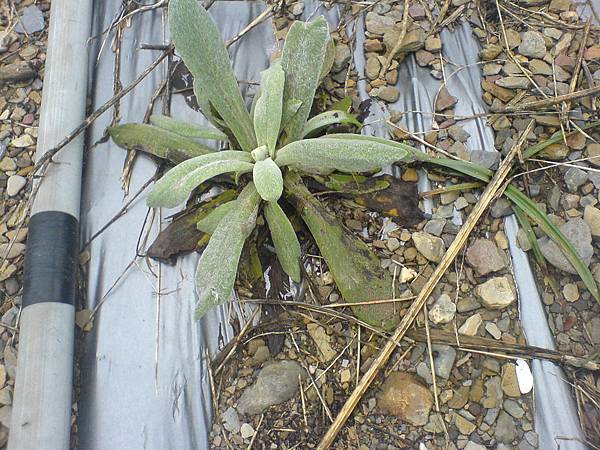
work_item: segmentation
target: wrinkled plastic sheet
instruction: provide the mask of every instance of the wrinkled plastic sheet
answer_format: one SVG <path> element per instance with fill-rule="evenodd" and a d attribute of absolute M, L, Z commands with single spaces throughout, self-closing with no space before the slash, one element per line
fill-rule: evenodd
<path fill-rule="evenodd" d="M 79 402 L 79 447 L 88 450 L 112 448 L 177 449 L 209 449 L 207 438 L 211 425 L 211 402 L 208 361 L 232 335 L 226 319 L 230 311 L 225 307 L 212 310 L 199 323 L 191 320 L 195 302 L 193 279 L 197 254 L 180 258 L 171 266 L 136 257 L 139 237 L 149 230 L 148 243 L 153 240 L 171 211 L 161 211 L 162 216 L 149 221 L 143 194 L 128 207 L 127 212 L 89 245 L 91 259 L 87 267 L 85 307 L 97 311 L 92 331 L 86 334 L 81 345 L 80 367 L 82 381 Z M 82 242 L 86 241 L 105 225 L 155 172 L 155 164 L 148 158 L 139 155 L 134 167 L 129 196 L 124 196 L 120 180 L 126 153 L 109 141 L 97 145 L 87 153 L 83 191 L 81 226 Z M 533 362 L 535 379 L 536 427 L 540 435 L 540 449 L 557 448 L 556 436 L 582 437 L 572 399 L 560 368 L 549 362 Z M 476 65 L 478 48 L 467 24 L 442 33 L 445 56 L 460 67 L 449 71 L 447 88 L 460 99 L 455 109 L 457 116 L 486 112 L 481 99 L 480 72 Z M 122 36 L 120 80 L 125 87 L 159 56 L 159 51 L 139 50 L 142 43 L 160 44 L 168 42 L 163 10 L 139 14 Z M 410 56 L 401 64 L 398 85 L 402 93 L 400 100 L 389 108 L 400 111 L 422 111 L 404 114 L 403 125 L 412 131 L 424 131 L 430 128 L 432 103 L 440 84 Z M 95 1 L 94 26 L 90 60 L 93 108 L 97 108 L 112 96 L 114 55 L 111 49 L 113 34 L 105 42 L 100 33 L 109 28 L 121 8 L 121 0 Z M 522 319 L 528 340 L 533 345 L 554 348 L 526 255 L 515 245 L 516 223 L 508 217 L 506 225 L 519 291 Z M 275 46 L 270 21 L 266 21 L 229 48 L 239 80 L 258 80 L 260 71 L 268 66 L 269 55 Z M 261 2 L 215 2 L 211 11 L 225 39 L 236 34 L 265 8 Z M 120 102 L 121 123 L 141 121 L 154 91 L 165 77 L 167 68 L 165 63 Z M 493 134 L 482 118 L 462 123 L 471 136 L 467 144 L 470 149 L 494 151 Z M 375 101 L 371 111 L 369 132 L 382 136 L 386 134 L 384 123 L 388 107 Z M 202 116 L 188 108 L 181 96 L 174 96 L 171 115 L 178 118 L 202 122 Z M 111 114 L 105 114 L 93 126 L 87 138 L 90 143 L 98 141 L 111 121 Z M 338 21 L 336 9 L 328 11 L 307 2 L 305 19 L 323 13 L 333 25 Z M 356 47 L 355 62 L 359 73 L 364 70 L 364 53 L 360 44 Z M 561 449 L 586 448 L 575 441 L 559 441 Z M 359 85 L 361 98 L 368 98 L 363 80 Z M 356 24 L 359 37 L 365 25 L 360 19 Z M 420 189 L 428 189 L 426 177 L 422 176 Z"/>

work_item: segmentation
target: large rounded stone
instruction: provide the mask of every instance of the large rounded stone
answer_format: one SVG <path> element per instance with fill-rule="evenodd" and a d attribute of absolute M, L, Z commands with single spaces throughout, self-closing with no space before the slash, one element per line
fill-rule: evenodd
<path fill-rule="evenodd" d="M 589 266 L 593 254 L 592 239 L 591 231 L 589 225 L 582 219 L 572 219 L 559 227 L 562 232 L 570 241 L 585 264 Z M 577 274 L 577 272 L 557 245 L 547 237 L 541 237 L 538 241 L 541 252 L 550 264 L 559 269 L 572 274 Z"/>
<path fill-rule="evenodd" d="M 382 386 L 381 391 L 377 398 L 378 407 L 385 413 L 393 415 L 415 426 L 422 426 L 427 424 L 430 411 L 433 404 L 433 398 L 431 392 L 411 375 L 405 372 L 393 372 L 388 377 Z"/>
<path fill-rule="evenodd" d="M 299 386 L 298 377 L 306 378 L 306 373 L 302 367 L 297 362 L 293 361 L 282 360 L 269 365 L 263 368 L 258 375 L 256 382 L 245 390 L 238 401 L 237 410 L 243 414 L 260 414 L 269 407 L 286 401 L 293 397 Z"/>

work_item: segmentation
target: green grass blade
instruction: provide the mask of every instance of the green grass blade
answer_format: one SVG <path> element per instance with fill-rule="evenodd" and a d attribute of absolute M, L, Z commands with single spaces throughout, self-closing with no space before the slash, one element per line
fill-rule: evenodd
<path fill-rule="evenodd" d="M 243 150 L 250 151 L 257 146 L 252 121 L 243 100 L 230 62 L 229 55 L 217 28 L 208 12 L 194 0 L 171 0 L 168 7 L 170 31 L 177 52 L 183 59 L 187 67 L 194 78 L 195 85 L 200 85 L 202 92 L 198 95 L 209 101 L 233 133 Z"/>
<path fill-rule="evenodd" d="M 249 183 L 242 191 L 236 202 L 236 207 L 231 209 L 219 223 L 214 231 L 206 248 L 200 257 L 195 276 L 196 291 L 198 298 L 195 317 L 200 318 L 211 308 L 219 304 L 229 301 L 233 293 L 240 258 L 245 241 L 255 227 L 260 198 L 253 184 Z"/>
<path fill-rule="evenodd" d="M 559 246 L 567 259 L 574 267 L 582 280 L 584 284 L 596 300 L 600 302 L 600 292 L 592 274 L 587 266 L 582 260 L 570 241 L 564 235 L 560 230 L 536 204 L 514 186 L 509 185 L 505 191 L 505 195 L 520 208 L 540 227 L 547 236 Z"/>
<path fill-rule="evenodd" d="M 268 224 L 275 249 L 280 263 L 285 272 L 296 282 L 300 282 L 301 278 L 300 265 L 301 248 L 296 234 L 291 223 L 284 212 L 276 201 L 265 203 L 264 210 L 265 218 Z"/>
<path fill-rule="evenodd" d="M 564 235 L 560 230 L 536 204 L 524 194 L 520 190 L 510 183 L 505 190 L 504 195 L 519 208 L 532 220 L 537 224 L 548 237 L 558 245 L 567 259 L 573 266 L 592 295 L 600 302 L 600 293 L 597 285 L 589 269 L 578 254 L 572 244 Z M 452 169 L 458 172 L 475 178 L 487 183 L 491 179 L 492 173 L 491 171 L 473 163 L 443 158 L 436 158 L 428 156 L 426 159 L 420 158 L 420 159 L 432 164 Z M 419 152 L 415 148 L 414 152 Z"/>
<path fill-rule="evenodd" d="M 531 225 L 527 216 L 523 210 L 515 204 L 513 202 L 512 208 L 518 221 L 526 236 L 532 248 L 533 253 L 536 260 L 540 266 L 545 267 L 545 259 L 542 253 L 538 243 L 537 237 Z"/>
<path fill-rule="evenodd" d="M 549 146 L 564 141 L 562 132 L 557 132 L 550 138 L 542 142 L 540 142 L 526 149 L 522 153 L 523 159 L 527 159 L 531 158 L 539 153 Z M 600 125 L 600 121 L 596 121 L 587 124 L 580 127 L 579 128 L 584 131 L 588 129 L 594 128 Z M 565 134 L 565 137 L 575 134 L 580 132 L 578 130 L 574 130 L 570 132 Z"/>

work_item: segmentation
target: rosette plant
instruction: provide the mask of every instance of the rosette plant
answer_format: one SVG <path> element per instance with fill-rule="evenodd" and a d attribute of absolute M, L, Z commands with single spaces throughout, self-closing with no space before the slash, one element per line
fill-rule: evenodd
<path fill-rule="evenodd" d="M 195 0 L 170 0 L 168 9 L 170 29 L 175 48 L 192 75 L 194 92 L 202 113 L 215 128 L 209 128 L 160 116 L 150 116 L 150 124 L 126 124 L 110 128 L 109 133 L 115 142 L 122 147 L 141 150 L 178 164 L 156 182 L 147 199 L 150 207 L 175 207 L 185 202 L 196 188 L 216 177 L 235 182 L 241 189 L 238 197 L 222 203 L 197 220 L 197 228 L 211 237 L 200 257 L 196 273 L 197 317 L 202 316 L 209 308 L 227 301 L 232 297 L 244 243 L 257 225 L 257 218 L 262 212 L 282 269 L 296 282 L 300 281 L 300 245 L 293 226 L 280 204 L 284 197 L 306 224 L 328 265 L 337 286 L 345 300 L 351 302 L 389 298 L 395 294 L 390 272 L 382 269 L 373 251 L 357 237 L 343 228 L 337 218 L 323 207 L 302 182 L 302 175 L 314 176 L 335 171 L 349 173 L 372 172 L 392 163 L 412 160 L 449 169 L 457 173 L 486 182 L 492 177 L 491 171 L 469 162 L 432 157 L 404 144 L 380 138 L 343 133 L 320 136 L 331 124 L 361 124 L 348 111 L 329 111 L 309 118 L 317 88 L 333 64 L 334 46 L 325 19 L 321 17 L 310 23 L 296 22 L 290 27 L 280 59 L 260 74 L 260 88 L 249 110 L 245 104 L 232 68 L 227 50 L 212 18 Z M 528 230 L 535 250 L 537 243 L 529 221 L 534 222 L 560 247 L 595 298 L 600 298 L 600 294 L 591 273 L 569 241 L 549 218 L 528 198 L 511 183 L 503 194 L 510 199 L 524 230 Z M 393 303 L 353 307 L 358 317 L 372 325 L 390 328 L 400 319 Z M 210 139 L 228 142 L 228 150 L 217 151 L 200 143 L 197 139 Z M 522 154 L 530 158 L 554 140 L 526 149 Z"/>
<path fill-rule="evenodd" d="M 197 316 L 203 315 L 209 307 L 228 301 L 232 297 L 238 266 L 244 243 L 256 225 L 258 214 L 262 211 L 282 268 L 296 283 L 301 280 L 300 262 L 301 248 L 293 227 L 279 203 L 285 188 L 284 178 L 304 173 L 343 172 L 368 172 L 407 158 L 409 152 L 401 145 L 393 142 L 364 140 L 353 134 L 313 137 L 330 125 L 338 123 L 360 124 L 355 117 L 343 111 L 329 111 L 309 119 L 315 93 L 322 79 L 329 71 L 333 62 L 334 46 L 325 19 L 321 17 L 310 23 L 296 22 L 291 26 L 280 58 L 260 74 L 260 88 L 249 111 L 244 102 L 223 41 L 209 13 L 194 0 L 170 0 L 169 5 L 169 24 L 175 48 L 194 78 L 194 92 L 203 113 L 216 128 L 212 129 L 175 120 L 165 116 L 151 116 L 151 125 L 125 124 L 108 130 L 117 143 L 125 147 L 137 147 L 179 163 L 156 182 L 147 198 L 149 207 L 174 207 L 184 203 L 196 188 L 214 177 L 228 175 L 243 186 L 238 198 L 222 204 L 198 222 L 198 228 L 212 236 L 199 260 L 196 274 Z M 197 143 L 196 138 L 228 140 L 229 150 L 216 151 Z"/>

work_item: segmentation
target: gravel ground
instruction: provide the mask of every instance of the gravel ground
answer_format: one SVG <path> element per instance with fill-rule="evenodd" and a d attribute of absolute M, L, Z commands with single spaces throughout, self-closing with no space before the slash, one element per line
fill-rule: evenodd
<path fill-rule="evenodd" d="M 17 329 L 21 305 L 22 285 L 22 270 L 27 232 L 27 224 L 20 226 L 27 206 L 31 185 L 28 175 L 32 169 L 32 160 L 35 150 L 39 112 L 42 95 L 42 83 L 44 63 L 46 55 L 47 25 L 50 3 L 45 1 L 24 0 L 19 2 L 1 2 L 0 7 L 0 302 L 0 447 L 5 448 L 8 436 L 16 365 L 18 338 Z"/>

